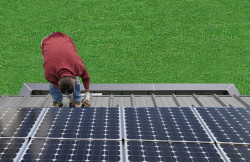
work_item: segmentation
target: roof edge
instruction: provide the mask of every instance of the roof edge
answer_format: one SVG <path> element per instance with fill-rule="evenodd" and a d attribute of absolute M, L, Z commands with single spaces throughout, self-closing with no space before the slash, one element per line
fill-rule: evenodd
<path fill-rule="evenodd" d="M 90 84 L 90 91 L 93 93 L 103 93 L 107 92 L 117 94 L 138 94 L 139 92 L 143 94 L 170 94 L 168 95 L 174 94 L 178 95 L 189 94 L 206 95 L 210 94 L 227 95 L 234 95 L 239 96 L 240 94 L 234 84 L 196 84 L 198 83 L 190 84 L 191 83 L 177 84 L 179 83 L 171 84 L 158 83 L 156 84 L 98 84 L 92 83 L 94 84 Z M 24 84 L 18 96 L 32 95 L 34 91 L 39 92 L 48 92 L 49 90 L 49 84 L 47 83 L 24 83 Z M 85 90 L 82 84 L 81 85 L 81 90 Z"/>

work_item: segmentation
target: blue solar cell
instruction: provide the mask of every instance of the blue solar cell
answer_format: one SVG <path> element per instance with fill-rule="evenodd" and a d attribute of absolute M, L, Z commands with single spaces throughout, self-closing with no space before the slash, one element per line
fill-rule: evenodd
<path fill-rule="evenodd" d="M 237 162 L 236 161 L 238 162 L 243 161 L 241 162 L 246 161 L 250 161 L 250 145 L 230 145 L 222 144 L 224 145 L 220 145 L 222 149 L 225 153 L 230 161 L 235 162 L 233 161 Z"/>
<path fill-rule="evenodd" d="M 50 108 L 47 113 L 42 122 L 35 135 L 35 137 L 51 137 L 74 138 L 97 138 L 116 139 L 120 139 L 120 125 L 119 108 L 105 108 L 83 108 L 79 109 L 75 108 Z"/>
<path fill-rule="evenodd" d="M 0 123 L 0 137 L 27 137 L 29 133 L 36 121 L 40 114 L 42 110 L 41 108 L 1 108 Z"/>
<path fill-rule="evenodd" d="M 121 159 L 121 143 L 117 141 L 90 141 L 68 140 L 32 140 L 31 143 L 26 150 L 21 160 L 26 162 L 29 161 L 33 161 L 37 160 L 44 161 L 50 161 L 54 160 L 59 161 L 94 161 L 98 162 L 103 160 L 110 161 L 120 161 Z"/>
<path fill-rule="evenodd" d="M 14 161 L 15 157 L 16 158 L 19 151 L 25 141 L 26 140 L 18 139 L 0 139 L 0 161 L 6 162 L 9 161 Z"/>
<path fill-rule="evenodd" d="M 250 143 L 250 112 L 246 109 L 248 108 L 196 108 L 197 111 L 211 131 L 218 142 L 224 142 L 243 143 Z"/>
<path fill-rule="evenodd" d="M 180 108 L 173 107 L 169 108 L 163 107 L 165 108 L 125 108 L 125 115 L 126 137 L 128 139 L 132 139 L 155 140 L 165 140 L 186 141 L 211 141 L 210 139 L 190 108 L 186 107 Z"/>
<path fill-rule="evenodd" d="M 191 162 L 195 161 L 199 162 L 210 161 L 222 162 L 223 160 L 222 158 L 213 144 L 202 144 L 180 143 L 176 143 L 154 142 L 138 142 L 133 141 L 129 142 L 126 142 L 127 147 L 126 148 L 126 152 L 129 161 L 137 161 L 135 162 L 144 161 L 148 161 L 152 162 L 161 161 L 171 161 L 175 162 L 176 161 Z"/>

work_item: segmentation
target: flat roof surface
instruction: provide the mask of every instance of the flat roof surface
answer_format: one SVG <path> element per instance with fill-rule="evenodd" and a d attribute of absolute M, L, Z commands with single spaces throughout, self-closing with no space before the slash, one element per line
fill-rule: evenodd
<path fill-rule="evenodd" d="M 91 97 L 91 106 L 94 107 L 117 107 L 115 106 L 122 107 L 193 107 L 191 106 L 200 107 L 250 107 L 250 96 L 246 96 L 214 95 L 103 95 L 93 94 Z M 52 103 L 52 97 L 49 95 L 37 95 L 15 96 L 11 96 L 5 95 L 0 97 L 0 107 L 49 107 Z M 69 100 L 64 97 L 63 102 L 65 107 L 68 107 Z"/>

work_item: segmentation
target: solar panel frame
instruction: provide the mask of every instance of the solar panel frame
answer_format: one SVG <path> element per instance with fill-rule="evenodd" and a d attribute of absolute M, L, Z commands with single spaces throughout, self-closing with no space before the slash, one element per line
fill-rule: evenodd
<path fill-rule="evenodd" d="M 215 152 L 221 160 L 222 161 L 226 161 L 225 158 L 225 156 L 221 154 L 221 153 L 215 145 L 216 144 L 209 143 L 203 144 L 205 143 L 197 143 L 175 142 L 164 142 L 146 141 L 125 141 L 125 153 L 126 161 L 137 161 L 135 162 L 144 161 L 164 161 L 167 159 L 165 158 L 162 159 L 162 158 L 164 153 L 160 154 L 160 152 L 165 151 L 170 151 L 165 149 L 164 149 L 159 145 L 171 145 L 169 146 L 172 150 L 171 152 L 175 151 L 172 156 L 172 154 L 171 153 L 170 157 L 174 157 L 174 160 L 171 160 L 176 162 L 178 157 L 180 158 L 181 152 L 177 152 L 175 147 L 173 146 L 180 145 L 178 146 L 185 145 L 185 146 L 182 147 L 188 150 L 187 153 L 191 155 L 191 154 L 195 154 L 195 152 L 190 152 L 189 147 L 187 147 L 187 145 L 199 146 L 201 147 L 199 147 L 203 152 L 199 152 L 205 155 L 207 154 L 204 154 L 209 152 L 204 152 L 208 148 L 204 148 L 201 146 L 211 146 L 211 148 L 213 148 Z M 138 144 L 139 147 L 139 143 L 142 150 L 139 150 L 135 148 L 133 148 L 137 150 L 137 154 L 136 152 L 134 153 L 137 157 L 137 159 L 135 160 L 129 160 L 129 151 L 132 152 L 129 148 L 129 144 L 127 143 L 131 143 Z M 156 145 L 155 147 L 151 147 L 155 149 L 144 149 L 145 143 L 152 145 Z M 160 159 L 146 159 L 147 155 L 144 154 L 148 154 L 147 153 L 153 157 L 157 157 Z M 182 160 L 179 159 L 178 161 L 182 161 L 186 161 L 186 159 L 182 159 Z M 138 156 L 138 152 L 139 152 L 143 155 L 140 156 L 140 153 Z M 213 155 L 215 153 L 210 153 L 210 155 Z M 139 160 L 142 156 L 143 160 Z M 198 161 L 200 160 L 194 159 L 194 161 Z M 201 155 L 200 154 L 196 156 L 198 157 Z M 195 149 L 197 152 L 198 148 Z M 171 161 L 169 158 L 168 161 Z M 131 147 L 133 146 L 135 145 L 131 145 Z M 158 154 L 158 156 L 155 155 Z"/>
<path fill-rule="evenodd" d="M 103 108 L 107 110 L 113 108 L 117 109 L 117 113 L 118 120 L 117 118 L 118 124 L 117 128 L 119 128 L 117 136 L 118 134 L 119 138 L 92 138 L 74 137 L 49 137 L 36 135 L 39 130 L 40 126 L 43 126 L 43 122 L 46 116 L 49 112 L 51 110 L 53 110 L 58 109 L 56 108 L 48 108 L 47 112 L 46 113 L 41 120 L 41 122 L 37 128 L 36 128 L 32 137 L 32 139 L 70 139 L 75 140 L 73 139 L 82 140 L 92 140 L 90 139 L 99 140 L 108 140 L 106 141 L 113 140 L 122 140 L 121 116 L 121 111 L 119 107 L 91 107 L 83 109 L 75 108 L 67 108 L 65 109 L 72 110 L 78 110 L 87 111 L 92 108 L 97 110 L 98 109 Z M 106 127 L 108 123 L 109 124 L 110 123 L 106 122 Z M 61 110 L 63 108 L 58 108 L 59 109 Z M 79 123 L 78 124 L 80 127 Z M 95 124 L 97 123 L 92 123 Z M 80 120 L 82 120 L 81 118 Z M 94 126 L 93 128 L 95 128 Z"/>
<path fill-rule="evenodd" d="M 10 139 L 8 138 L 17 139 L 21 139 L 25 138 L 26 139 L 32 136 L 33 133 L 37 126 L 40 122 L 40 120 L 45 112 L 46 112 L 46 108 L 40 108 L 34 107 L 36 108 L 30 107 L 23 107 L 25 108 L 20 107 L 20 108 L 0 108 L 0 114 L 2 114 L 0 117 L 0 123 L 1 125 L 1 120 L 8 115 L 9 116 L 14 116 L 11 118 L 16 120 L 13 122 L 19 122 L 19 123 L 16 128 L 13 129 L 15 132 L 12 133 L 12 137 L 11 135 L 2 136 L 1 134 L 2 134 L 5 132 L 0 130 L 0 139 Z M 18 118 L 18 113 L 25 113 L 25 111 L 29 111 L 30 113 L 25 115 L 21 120 L 19 119 L 20 120 L 15 119 Z M 23 133 L 21 134 L 27 134 L 25 135 L 19 135 L 15 136 L 15 134 L 17 134 L 19 130 Z M 16 114 L 8 114 L 9 110 L 11 111 L 9 112 L 16 112 Z M 12 120 L 10 120 L 7 125 L 11 125 L 9 124 L 12 123 Z M 28 123 L 28 127 L 27 129 L 27 125 L 25 125 L 25 123 Z M 33 116 L 33 115 L 35 115 L 34 119 Z M 29 118 L 33 118 L 30 120 Z M 23 126 L 22 123 L 24 123 L 24 124 Z M 4 113 L 1 112 L 4 111 Z M 5 109 L 5 111 L 3 110 Z M 22 114 L 19 116 L 21 116 Z M 7 129 L 6 127 L 5 129 Z M 33 119 L 35 120 L 32 120 Z M 34 124 L 31 124 L 32 123 Z"/>
<path fill-rule="evenodd" d="M 203 129 L 204 133 L 206 134 L 208 139 L 210 140 L 208 141 L 194 141 L 178 140 L 166 140 L 150 139 L 131 139 L 127 138 L 127 134 L 126 117 L 125 119 L 126 115 L 125 108 L 139 109 L 142 108 L 158 109 L 158 111 L 160 111 L 159 109 L 166 109 L 164 108 L 169 109 L 167 108 L 174 109 L 181 109 L 178 107 L 136 107 L 138 108 L 130 107 L 124 107 L 123 110 L 124 111 L 123 114 L 123 119 L 124 138 L 125 141 L 151 141 L 158 142 L 156 141 L 161 142 L 181 142 L 179 141 L 187 143 L 191 142 L 192 143 L 193 143 L 197 142 L 195 143 L 214 143 L 214 142 L 209 133 L 203 126 L 201 122 L 197 116 L 196 115 L 194 111 L 193 113 L 193 109 L 189 107 L 183 107 L 181 108 L 186 108 L 190 110 L 202 129 Z"/>
<path fill-rule="evenodd" d="M 249 145 L 250 143 L 250 142 L 240 142 L 228 141 L 224 141 L 218 140 L 218 139 L 215 134 L 215 133 L 211 127 L 212 126 L 208 126 L 212 123 L 214 125 L 215 122 L 216 124 L 218 119 L 214 119 L 215 118 L 213 116 L 211 117 L 211 114 L 210 111 L 208 115 L 207 111 L 206 118 L 209 115 L 209 117 L 210 117 L 213 118 L 212 122 L 211 119 L 208 124 L 207 122 L 206 122 L 201 114 L 198 110 L 199 109 L 208 111 L 210 108 L 210 110 L 214 109 L 223 110 L 229 109 L 226 111 L 230 110 L 234 110 L 237 111 L 241 109 L 245 109 L 249 114 L 243 114 L 245 115 L 249 115 L 250 113 L 249 108 L 243 108 L 237 107 L 239 108 L 229 107 L 193 107 L 194 110 L 200 118 L 200 119 L 205 126 L 209 131 L 210 134 L 215 142 L 219 144 L 242 144 Z M 230 114 L 234 116 L 238 115 L 240 114 Z M 226 134 L 226 137 L 227 135 L 230 140 L 230 135 Z M 227 116 L 223 115 L 221 116 L 224 118 Z M 237 118 L 233 118 L 229 120 L 234 120 Z M 248 140 L 247 138 L 248 141 L 250 141 L 250 135 Z M 250 120 L 248 120 L 248 123 L 250 123 Z M 236 131 L 234 130 L 229 133 Z M 221 127 L 223 126 L 219 125 L 219 127 Z M 244 126 L 240 126 L 244 129 L 246 129 L 242 127 Z M 241 134 L 236 134 L 239 135 L 241 136 Z M 247 119 L 244 117 L 243 117 L 243 118 Z M 231 128 L 230 126 L 231 130 L 233 127 Z M 217 130 L 219 129 L 217 128 L 216 128 Z M 215 120 L 216 122 L 213 121 Z M 228 126 L 227 124 L 226 127 Z M 224 128 L 225 128 L 225 126 L 223 127 Z M 241 123 L 240 125 L 242 125 Z M 234 133 L 233 135 L 235 135 Z M 224 130 L 223 131 L 224 133 Z"/>
<path fill-rule="evenodd" d="M 85 143 L 88 148 L 85 150 L 88 152 L 87 155 L 84 151 L 85 154 L 79 154 L 81 155 L 85 155 L 90 156 L 91 154 L 95 156 L 96 155 L 95 153 L 91 153 L 90 151 L 98 149 L 98 146 L 94 145 L 96 143 L 104 142 L 104 145 L 103 144 L 102 147 L 104 146 L 104 148 L 104 149 L 99 148 L 99 151 L 97 152 L 103 151 L 106 156 L 105 151 L 108 153 L 110 152 L 106 149 L 111 145 L 106 145 L 109 143 L 117 143 L 119 148 L 119 151 L 115 150 L 121 155 L 117 155 L 121 158 L 120 159 L 119 161 L 123 161 L 124 157 L 123 158 L 122 147 L 122 141 L 118 140 L 114 141 L 98 140 L 85 140 L 79 139 L 81 140 L 63 139 L 31 139 L 31 140 L 27 146 L 24 150 L 22 154 L 19 159 L 19 161 L 29 161 L 28 159 L 24 159 L 26 155 L 32 151 L 34 151 L 34 149 L 32 149 L 32 145 L 34 141 L 37 142 L 41 141 L 40 142 L 42 146 L 43 147 L 38 147 L 38 150 L 41 151 L 34 155 L 38 155 L 41 156 L 44 149 L 45 151 L 45 153 L 56 153 L 52 155 L 60 156 L 67 155 L 73 156 L 73 152 L 79 148 L 81 144 L 81 143 Z M 54 145 L 50 146 L 48 145 L 48 141 L 50 141 L 53 143 L 59 142 L 58 146 L 57 144 L 57 149 L 51 149 L 51 147 Z M 65 150 L 67 149 L 72 151 L 71 155 L 70 153 L 66 154 L 61 154 L 63 153 L 58 150 Z M 62 142 L 68 143 L 71 142 L 69 146 L 71 147 L 66 147 Z M 78 159 L 78 161 L 83 161 L 83 159 Z M 46 150 L 45 146 L 48 148 L 50 148 Z M 100 161 L 100 159 L 96 160 L 94 161 Z M 58 148 L 60 147 L 64 148 L 62 149 Z M 68 161 L 68 159 L 65 159 L 65 161 Z M 70 148 L 73 146 L 73 147 L 71 150 Z M 78 145 L 76 144 L 78 141 Z M 111 152 L 112 154 L 112 150 L 110 150 Z M 80 150 L 84 150 L 85 149 L 82 149 Z M 76 159 L 72 160 L 75 161 Z M 40 160 L 45 160 L 43 159 L 42 159 Z M 61 161 L 61 159 L 58 160 Z M 90 160 L 88 161 L 93 161 L 91 160 Z M 74 144 L 72 143 L 75 142 Z M 57 150 L 56 152 L 54 151 Z"/>

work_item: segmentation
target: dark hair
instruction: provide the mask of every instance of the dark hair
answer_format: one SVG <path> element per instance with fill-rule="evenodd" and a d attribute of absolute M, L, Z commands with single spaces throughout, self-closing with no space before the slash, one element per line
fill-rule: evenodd
<path fill-rule="evenodd" d="M 69 76 L 65 76 L 67 77 L 62 77 L 59 81 L 59 88 L 61 92 L 62 93 L 68 95 L 68 94 L 72 94 L 74 91 L 75 86 L 73 80 L 73 78 Z"/>

